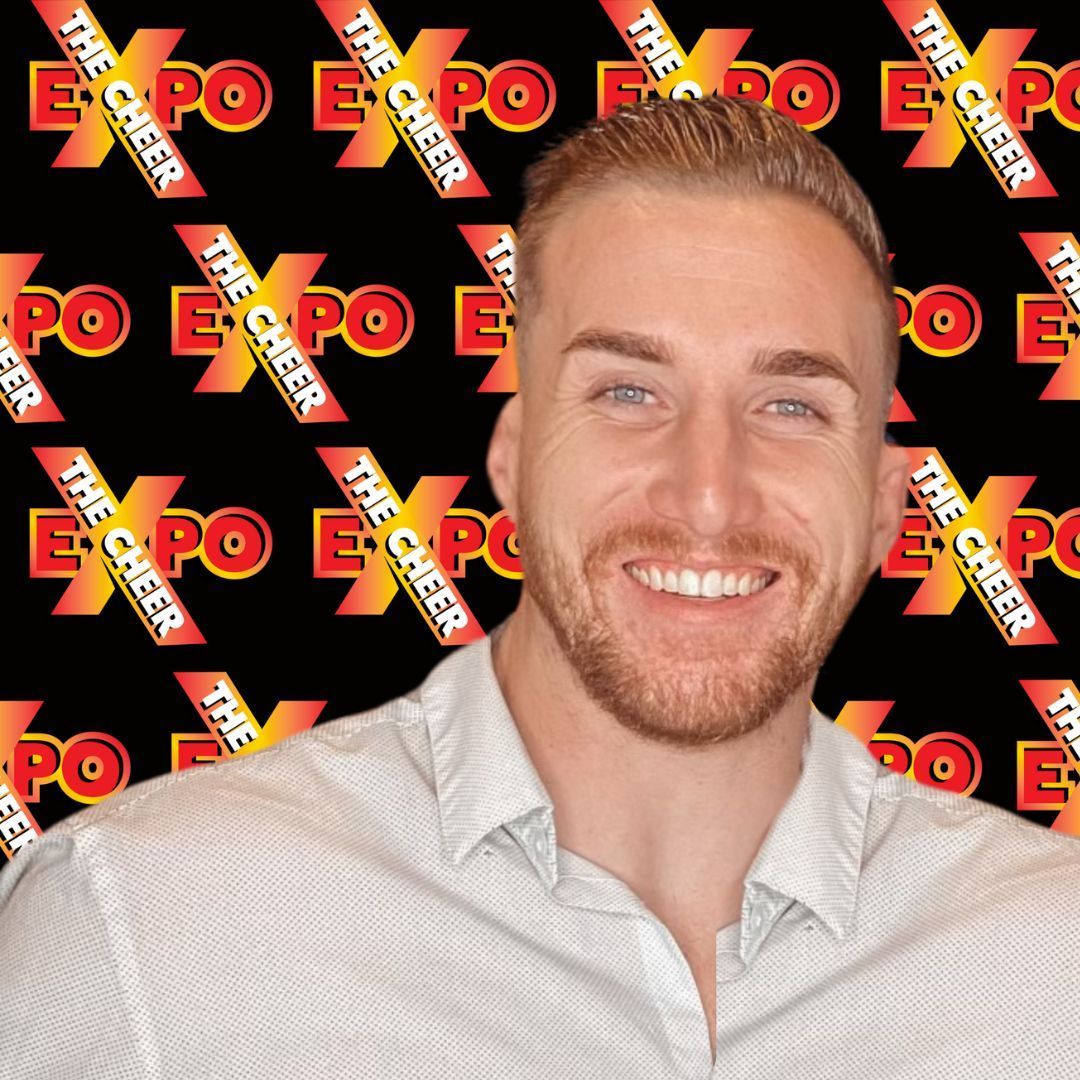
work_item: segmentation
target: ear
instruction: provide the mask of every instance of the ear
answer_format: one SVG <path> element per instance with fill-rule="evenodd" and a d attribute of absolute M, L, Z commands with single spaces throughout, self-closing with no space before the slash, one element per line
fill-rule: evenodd
<path fill-rule="evenodd" d="M 904 519 L 908 498 L 908 482 L 911 470 L 910 459 L 905 447 L 892 443 L 884 443 L 881 449 L 875 503 L 875 513 L 872 544 L 873 565 L 875 572 L 886 557 L 896 539 Z"/>
<path fill-rule="evenodd" d="M 498 416 L 487 453 L 487 471 L 492 488 L 501 506 L 505 507 L 513 520 L 517 519 L 518 468 L 521 433 L 522 396 L 520 391 L 511 396 L 504 404 Z"/>

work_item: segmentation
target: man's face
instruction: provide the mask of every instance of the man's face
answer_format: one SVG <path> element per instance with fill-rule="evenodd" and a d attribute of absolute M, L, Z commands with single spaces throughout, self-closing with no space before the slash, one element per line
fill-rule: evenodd
<path fill-rule="evenodd" d="M 627 728 L 653 739 L 686 746 L 721 741 L 757 728 L 795 694 L 810 695 L 817 671 L 899 529 L 905 498 L 908 455 L 883 441 L 879 410 L 883 384 L 880 301 L 871 272 L 854 243 L 828 215 L 803 201 L 772 193 L 748 198 L 664 192 L 626 184 L 584 198 L 556 219 L 542 246 L 543 303 L 527 324 L 527 390 L 509 399 L 488 453 L 493 486 L 517 525 L 524 576 L 522 601 L 545 621 L 589 695 Z"/>

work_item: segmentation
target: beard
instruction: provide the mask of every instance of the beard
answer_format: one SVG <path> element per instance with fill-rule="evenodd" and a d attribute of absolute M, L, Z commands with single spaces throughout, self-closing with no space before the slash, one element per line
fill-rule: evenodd
<path fill-rule="evenodd" d="M 736 738 L 765 724 L 808 682 L 812 684 L 869 580 L 869 551 L 846 589 L 836 579 L 818 572 L 818 563 L 809 553 L 784 539 L 754 532 L 731 532 L 714 552 L 717 563 L 759 562 L 781 571 L 781 577 L 767 588 L 787 588 L 789 611 L 766 618 L 753 609 L 741 624 L 738 618 L 719 618 L 716 630 L 681 626 L 675 617 L 669 641 L 649 643 L 622 631 L 602 598 L 615 585 L 610 576 L 627 573 L 620 564 L 641 549 L 679 563 L 695 545 L 668 529 L 644 524 L 615 528 L 597 538 L 583 556 L 584 576 L 572 560 L 563 558 L 541 522 L 520 506 L 517 524 L 524 590 L 548 623 L 571 669 L 591 699 L 628 730 L 650 740 L 683 747 L 704 746 Z M 768 601 L 777 610 L 777 596 Z"/>

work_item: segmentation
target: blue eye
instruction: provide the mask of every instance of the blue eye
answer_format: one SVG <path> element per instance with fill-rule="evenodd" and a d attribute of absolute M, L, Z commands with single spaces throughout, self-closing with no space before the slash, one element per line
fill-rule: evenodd
<path fill-rule="evenodd" d="M 802 419 L 812 415 L 821 419 L 822 415 L 808 403 L 801 399 L 793 398 L 782 398 L 769 402 L 768 405 L 779 404 L 785 407 L 776 414 L 781 416 Z M 795 411 L 789 406 L 800 406 L 804 411 Z"/>
<path fill-rule="evenodd" d="M 637 405 L 643 403 L 645 395 L 652 393 L 645 388 L 635 384 L 613 384 L 601 390 L 601 394 L 609 394 L 613 391 L 628 390 L 633 392 L 633 396 L 625 397 L 614 396 L 610 399 L 617 405 Z"/>
<path fill-rule="evenodd" d="M 637 384 L 620 383 L 610 385 L 600 390 L 597 396 L 607 395 L 610 401 L 619 406 L 633 406 L 645 404 L 647 395 L 653 396 L 651 391 Z M 775 415 L 793 419 L 808 419 L 812 417 L 824 420 L 824 415 L 804 400 L 793 398 L 774 399 L 769 405 L 778 404 L 782 407 Z M 619 393 L 624 390 L 629 393 Z"/>

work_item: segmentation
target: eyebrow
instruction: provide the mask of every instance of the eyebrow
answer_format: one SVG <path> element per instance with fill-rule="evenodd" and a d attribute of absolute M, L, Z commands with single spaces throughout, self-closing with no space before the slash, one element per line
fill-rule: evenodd
<path fill-rule="evenodd" d="M 754 357 L 750 369 L 750 374 L 832 378 L 845 383 L 859 400 L 862 395 L 854 376 L 836 355 L 826 350 L 808 350 L 800 348 L 784 348 L 776 350 L 759 351 Z M 590 328 L 578 332 L 560 352 L 564 354 L 579 350 L 601 351 L 664 365 L 675 365 L 675 358 L 669 346 L 664 340 L 653 335 L 631 331 Z"/>

